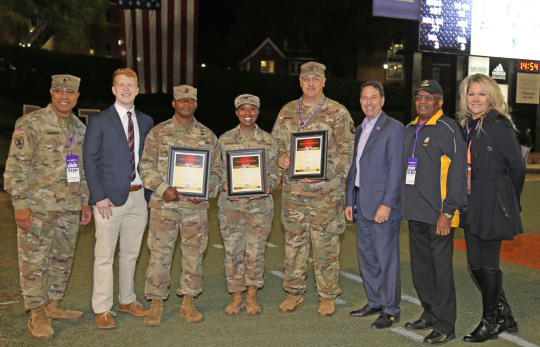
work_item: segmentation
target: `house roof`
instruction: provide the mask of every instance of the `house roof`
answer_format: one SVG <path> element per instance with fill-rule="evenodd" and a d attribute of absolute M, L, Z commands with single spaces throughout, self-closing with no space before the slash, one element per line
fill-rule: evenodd
<path fill-rule="evenodd" d="M 286 57 L 284 53 L 276 46 L 270 38 L 266 38 L 260 45 L 245 58 L 240 62 L 240 65 L 245 63 L 246 62 L 252 57 L 256 55 L 266 44 L 270 44 L 277 53 L 284 59 L 286 59 Z"/>

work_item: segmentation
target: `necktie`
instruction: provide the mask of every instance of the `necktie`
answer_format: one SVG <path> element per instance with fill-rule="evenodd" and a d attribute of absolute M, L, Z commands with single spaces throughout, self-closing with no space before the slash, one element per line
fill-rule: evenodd
<path fill-rule="evenodd" d="M 128 143 L 130 148 L 130 152 L 132 165 L 131 181 L 135 181 L 134 180 L 136 176 L 135 166 L 134 145 L 134 128 L 131 116 L 132 116 L 132 114 L 129 110 L 127 113 L 128 119 Z"/>

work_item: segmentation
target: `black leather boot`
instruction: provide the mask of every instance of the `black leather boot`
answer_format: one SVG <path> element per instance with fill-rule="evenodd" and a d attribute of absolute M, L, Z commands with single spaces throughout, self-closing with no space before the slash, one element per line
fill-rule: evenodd
<path fill-rule="evenodd" d="M 483 309 L 482 320 L 475 330 L 470 334 L 465 336 L 463 340 L 467 342 L 482 342 L 498 338 L 497 321 L 497 312 L 499 300 L 499 295 L 502 282 L 502 274 L 500 270 L 494 269 L 482 268 L 482 299 Z"/>
<path fill-rule="evenodd" d="M 505 295 L 504 291 L 501 285 L 500 299 L 499 299 L 497 315 L 497 324 L 498 332 L 501 333 L 503 332 L 514 333 L 518 332 L 518 328 L 517 321 L 511 310 L 511 309 Z"/>

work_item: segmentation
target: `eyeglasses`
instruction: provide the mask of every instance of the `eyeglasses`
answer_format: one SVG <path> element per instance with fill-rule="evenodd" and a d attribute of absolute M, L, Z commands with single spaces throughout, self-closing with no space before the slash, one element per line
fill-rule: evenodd
<path fill-rule="evenodd" d="M 428 101 L 439 100 L 441 100 L 441 98 L 436 97 L 429 95 L 417 95 L 413 97 L 414 102 L 415 101 L 420 101 L 424 99 Z"/>

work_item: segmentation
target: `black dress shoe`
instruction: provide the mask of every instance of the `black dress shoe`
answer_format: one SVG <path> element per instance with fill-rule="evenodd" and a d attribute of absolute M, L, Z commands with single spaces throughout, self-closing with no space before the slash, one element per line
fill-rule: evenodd
<path fill-rule="evenodd" d="M 425 337 L 423 341 L 425 345 L 436 346 L 444 344 L 453 339 L 456 337 L 455 332 L 447 333 L 441 331 L 436 329 L 434 329 L 429 335 Z"/>
<path fill-rule="evenodd" d="M 366 304 L 362 309 L 353 311 L 350 312 L 349 315 L 355 317 L 365 317 L 377 314 L 382 312 L 382 308 L 373 308 Z"/>
<path fill-rule="evenodd" d="M 432 323 L 427 321 L 423 319 L 419 319 L 415 321 L 408 322 L 404 325 L 405 329 L 414 331 L 419 330 L 424 330 L 428 329 L 432 327 Z"/>
<path fill-rule="evenodd" d="M 393 324 L 398 322 L 400 318 L 397 316 L 393 316 L 383 312 L 380 315 L 371 325 L 370 327 L 374 329 L 381 329 L 390 328 Z"/>

